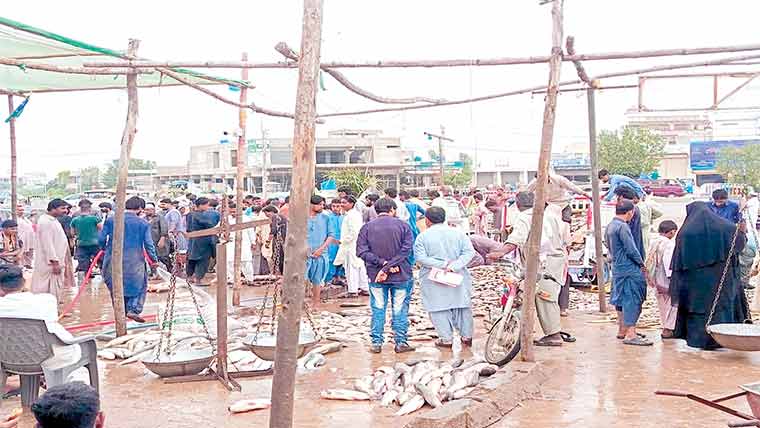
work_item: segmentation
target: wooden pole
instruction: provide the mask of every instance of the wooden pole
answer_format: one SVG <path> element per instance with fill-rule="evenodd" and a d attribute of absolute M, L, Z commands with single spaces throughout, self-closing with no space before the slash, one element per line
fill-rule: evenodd
<path fill-rule="evenodd" d="M 156 72 L 148 68 L 97 68 L 67 67 L 37 62 L 20 61 L 12 58 L 0 57 L 0 65 L 14 66 L 37 70 L 70 74 L 97 75 L 126 75 L 135 73 L 140 74 L 152 74 Z M 122 67 L 125 67 L 129 64 L 125 62 Z"/>
<path fill-rule="evenodd" d="M 9 122 L 10 143 L 11 163 L 11 181 L 10 185 L 11 189 L 11 214 L 14 221 L 17 219 L 16 209 L 17 203 L 17 165 L 16 142 L 15 118 L 11 118 Z M 15 109 L 13 99 L 13 95 L 8 94 L 8 105 L 9 115 L 12 114 Z"/>
<path fill-rule="evenodd" d="M 236 223 L 242 223 L 243 217 L 244 181 L 247 160 L 246 129 L 247 121 L 247 108 L 239 108 L 239 132 L 237 148 L 236 170 Z M 243 231 L 237 231 L 234 236 L 235 241 L 234 245 L 233 278 L 233 293 L 232 302 L 233 306 L 240 306 L 241 280 L 242 232 Z M 240 105 L 247 105 L 247 87 L 240 88 Z M 248 69 L 244 68 L 241 72 L 241 77 L 243 81 L 248 81 Z M 243 53 L 242 58 L 243 62 L 247 61 L 248 57 L 247 53 Z"/>
<path fill-rule="evenodd" d="M 606 312 L 606 297 L 604 277 L 604 262 L 601 220 L 600 209 L 601 202 L 600 195 L 601 195 L 598 174 L 599 168 L 596 135 L 595 89 L 591 86 L 587 91 L 589 138 L 589 148 L 591 168 L 592 198 L 592 202 L 594 229 L 595 255 L 596 263 L 596 274 L 598 290 L 599 306 L 599 311 L 603 313 Z"/>
<path fill-rule="evenodd" d="M 227 371 L 228 337 L 227 315 L 228 310 L 227 293 L 227 243 L 229 239 L 229 231 L 223 229 L 219 238 L 219 242 L 216 247 L 217 273 L 217 285 L 216 296 L 217 306 L 216 310 L 217 314 L 217 362 L 216 369 L 217 373 L 227 386 L 229 383 L 229 376 Z M 226 225 L 226 219 L 229 213 L 227 209 L 227 195 L 224 193 L 222 201 L 222 225 Z"/>
<path fill-rule="evenodd" d="M 562 60 L 563 18 L 563 0 L 554 0 L 552 4 L 552 51 L 549 76 L 548 91 L 546 98 L 542 131 L 541 146 L 537 171 L 537 182 L 530 234 L 526 246 L 526 269 L 524 285 L 525 298 L 523 304 L 521 321 L 521 358 L 525 361 L 535 361 L 533 346 L 533 330 L 535 314 L 535 298 L 539 259 L 539 246 L 541 239 L 546 197 L 545 188 L 549 175 L 549 166 L 554 128 L 557 97 Z"/>
<path fill-rule="evenodd" d="M 125 309 L 123 289 L 123 250 L 125 235 L 125 209 L 126 193 L 130 156 L 136 132 L 136 124 L 138 116 L 138 105 L 137 74 L 128 74 L 126 78 L 128 101 L 127 117 L 121 142 L 121 148 L 116 188 L 116 195 L 111 267 L 112 271 L 112 297 L 116 332 L 117 336 L 122 336 L 127 334 L 125 315 Z M 141 41 L 134 39 L 130 39 L 127 52 L 129 57 L 135 57 Z"/>
<path fill-rule="evenodd" d="M 322 114 L 317 117 L 322 118 L 342 116 L 351 116 L 384 112 L 401 111 L 436 108 L 445 106 L 465 104 L 475 102 L 479 102 L 528 93 L 535 91 L 547 90 L 545 85 L 533 87 L 475 97 L 447 101 L 434 104 L 411 105 L 395 107 L 387 107 L 355 111 Z M 665 65 L 601 74 L 590 78 L 591 81 L 612 78 L 637 75 L 654 72 L 682 69 L 728 65 L 732 62 L 748 59 L 760 58 L 757 54 L 732 57 L 674 65 Z M 573 80 L 571 81 L 559 82 L 558 86 L 565 86 L 578 84 L 582 83 L 582 80 Z"/>
<path fill-rule="evenodd" d="M 438 139 L 439 166 L 440 180 L 440 186 L 445 186 L 444 158 L 443 160 L 443 137 L 445 134 L 445 130 L 442 124 L 440 128 L 441 130 L 441 135 Z"/>
<path fill-rule="evenodd" d="M 304 301 L 304 283 L 305 261 L 308 256 L 306 243 L 309 202 L 314 185 L 316 114 L 316 101 L 320 54 L 323 0 L 304 0 L 303 22 L 299 66 L 299 75 L 295 111 L 293 150 L 293 182 L 290 197 L 290 213 L 288 235 L 286 239 L 283 292 L 283 304 L 277 320 L 277 340 L 271 398 L 272 404 L 269 421 L 270 428 L 291 428 L 293 424 L 295 378 L 297 363 L 297 346 L 299 341 L 301 313 Z"/>
<path fill-rule="evenodd" d="M 714 107 L 716 108 L 726 100 L 731 97 L 751 83 L 759 74 L 755 74 L 747 79 L 746 81 L 742 83 L 718 100 L 715 103 Z M 717 76 L 715 79 L 716 83 L 714 93 L 717 99 Z"/>
<path fill-rule="evenodd" d="M 719 104 L 718 99 L 718 80 L 719 80 L 718 76 L 713 76 L 713 108 L 717 108 L 718 104 Z"/>
<path fill-rule="evenodd" d="M 429 60 L 377 60 L 359 63 L 353 62 L 327 62 L 320 64 L 321 67 L 330 68 L 421 68 L 444 67 L 492 66 L 546 63 L 550 61 L 551 56 L 531 56 L 525 57 L 486 58 Z M 645 58 L 669 56 L 680 56 L 714 54 L 760 50 L 760 44 L 690 48 L 678 48 L 623 52 L 608 52 L 572 55 L 563 57 L 562 61 L 586 61 Z M 226 61 L 153 61 L 141 60 L 134 63 L 138 67 L 163 67 L 172 68 L 177 67 L 206 68 L 294 68 L 298 66 L 296 61 L 281 62 L 257 63 Z M 85 62 L 83 67 L 125 67 L 129 65 L 124 62 L 107 62 Z"/>

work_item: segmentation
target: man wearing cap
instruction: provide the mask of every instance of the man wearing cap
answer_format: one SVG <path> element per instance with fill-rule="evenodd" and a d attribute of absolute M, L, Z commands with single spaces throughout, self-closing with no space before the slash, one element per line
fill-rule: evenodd
<path fill-rule="evenodd" d="M 538 318 L 545 336 L 533 342 L 538 346 L 561 346 L 563 341 L 572 342 L 573 338 L 561 332 L 561 310 L 559 304 L 559 297 L 564 280 L 565 266 L 567 259 L 566 249 L 569 237 L 564 231 L 565 224 L 562 220 L 561 212 L 557 206 L 549 204 L 544 213 L 539 251 L 540 271 L 541 276 L 536 285 L 535 303 Z M 522 266 L 526 265 L 526 246 L 531 230 L 533 207 L 535 200 L 534 194 L 527 192 L 519 192 L 516 196 L 516 203 L 520 212 L 514 224 L 513 229 L 502 249 L 489 253 L 487 257 L 492 260 L 496 260 L 518 249 Z"/>
<path fill-rule="evenodd" d="M 422 266 L 419 275 L 423 306 L 428 313 L 439 337 L 434 345 L 444 348 L 452 348 L 454 329 L 458 332 L 463 346 L 472 346 L 474 323 L 471 305 L 472 281 L 466 266 L 474 258 L 475 252 L 469 239 L 463 232 L 446 224 L 446 211 L 440 207 L 430 207 L 425 214 L 427 229 L 417 237 L 414 247 L 415 260 Z M 431 278 L 434 268 L 461 275 L 462 282 L 453 286 L 440 283 Z"/>
<path fill-rule="evenodd" d="M 78 263 L 76 272 L 87 272 L 94 258 L 97 254 L 99 250 L 98 239 L 98 235 L 100 228 L 100 221 L 96 213 L 91 210 L 92 204 L 88 199 L 82 199 L 79 203 L 80 210 L 79 215 L 72 220 L 72 229 L 76 239 L 76 246 L 75 257 Z"/>
<path fill-rule="evenodd" d="M 635 208 L 634 203 L 628 200 L 620 200 L 616 206 L 616 216 L 606 228 L 606 243 L 609 249 L 612 260 L 612 288 L 610 298 L 610 303 L 615 306 L 618 316 L 619 329 L 617 339 L 623 339 L 623 344 L 639 346 L 651 346 L 652 342 L 636 332 L 636 324 L 641 313 L 642 306 L 646 296 L 646 283 L 643 272 L 645 263 L 634 241 L 629 223 L 633 217 Z"/>
<path fill-rule="evenodd" d="M 49 202 L 46 213 L 41 215 L 38 221 L 36 235 L 36 253 L 31 288 L 32 293 L 47 293 L 55 295 L 59 305 L 63 303 L 62 298 L 65 287 L 73 285 L 73 271 L 70 258 L 68 238 L 57 218 L 66 214 L 68 210 L 68 205 L 63 199 L 54 199 Z"/>

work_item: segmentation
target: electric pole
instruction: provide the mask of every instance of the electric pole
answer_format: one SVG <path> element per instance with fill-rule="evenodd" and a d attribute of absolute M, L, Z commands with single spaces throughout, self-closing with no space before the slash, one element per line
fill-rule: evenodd
<path fill-rule="evenodd" d="M 268 130 L 264 128 L 263 119 L 261 125 L 261 131 L 262 137 L 261 141 L 262 159 L 262 199 L 267 200 L 268 171 L 268 155 L 269 147 L 268 134 Z"/>
<path fill-rule="evenodd" d="M 445 176 L 444 171 L 443 144 L 443 141 L 451 142 L 455 141 L 453 139 L 445 137 L 445 129 L 443 125 L 441 125 L 440 130 L 440 134 L 435 134 L 428 132 L 424 132 L 428 139 L 428 140 L 432 140 L 434 138 L 438 138 L 438 154 L 440 182 L 439 185 L 442 186 L 445 184 L 444 179 Z"/>

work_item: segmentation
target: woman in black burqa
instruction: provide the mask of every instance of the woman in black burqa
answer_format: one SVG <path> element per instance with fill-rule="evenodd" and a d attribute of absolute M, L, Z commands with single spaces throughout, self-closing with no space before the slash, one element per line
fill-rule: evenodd
<path fill-rule="evenodd" d="M 734 252 L 729 260 L 729 251 L 736 232 L 736 225 L 714 214 L 705 202 L 693 202 L 687 206 L 687 217 L 676 238 L 676 243 L 672 263 L 672 275 L 670 285 L 672 304 L 678 308 L 674 337 L 687 340 L 688 346 L 705 349 L 714 349 L 720 347 L 706 332 L 706 323 L 727 261 L 729 267 L 711 324 L 743 322 L 747 316 L 746 298 L 739 275 L 738 257 L 746 242 L 746 236 L 741 232 L 737 234 Z"/>

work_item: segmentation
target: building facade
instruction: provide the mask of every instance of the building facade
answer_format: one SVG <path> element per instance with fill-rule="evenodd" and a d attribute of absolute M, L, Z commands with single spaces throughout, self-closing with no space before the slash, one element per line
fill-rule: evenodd
<path fill-rule="evenodd" d="M 337 130 L 329 132 L 327 138 L 316 138 L 316 184 L 324 180 L 328 172 L 340 168 L 353 168 L 367 171 L 378 178 L 380 186 L 407 186 L 402 178 L 411 161 L 412 152 L 402 149 L 400 138 L 383 136 L 379 130 Z M 192 146 L 190 150 L 190 159 L 185 166 L 158 166 L 153 185 L 158 188 L 168 186 L 177 181 L 187 181 L 204 190 L 229 191 L 235 188 L 236 169 L 238 153 L 236 143 Z M 266 180 L 268 192 L 289 192 L 292 181 L 292 138 L 272 138 L 261 141 L 249 141 L 246 156 L 247 164 L 243 187 L 250 193 L 260 193 Z"/>

